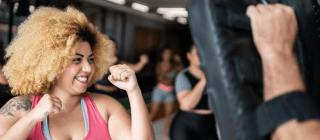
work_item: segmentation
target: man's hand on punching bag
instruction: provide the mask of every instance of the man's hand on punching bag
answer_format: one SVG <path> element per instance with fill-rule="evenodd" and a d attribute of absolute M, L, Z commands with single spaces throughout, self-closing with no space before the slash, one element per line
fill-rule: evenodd
<path fill-rule="evenodd" d="M 247 9 L 246 15 L 250 18 L 254 42 L 256 46 L 258 51 L 263 59 L 268 59 L 268 58 L 280 55 L 281 56 L 286 55 L 292 56 L 293 47 L 296 36 L 298 29 L 297 20 L 294 11 L 291 7 L 285 5 L 279 4 L 265 5 L 259 4 L 256 6 L 251 5 Z"/>

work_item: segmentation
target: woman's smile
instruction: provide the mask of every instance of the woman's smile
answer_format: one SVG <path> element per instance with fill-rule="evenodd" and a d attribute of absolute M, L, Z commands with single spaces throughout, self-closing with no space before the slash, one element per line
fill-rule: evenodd
<path fill-rule="evenodd" d="M 74 78 L 79 81 L 79 82 L 83 84 L 87 84 L 88 76 L 78 76 Z"/>

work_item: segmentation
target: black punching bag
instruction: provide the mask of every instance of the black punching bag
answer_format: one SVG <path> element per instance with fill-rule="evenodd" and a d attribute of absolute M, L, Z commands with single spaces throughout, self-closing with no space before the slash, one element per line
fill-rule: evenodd
<path fill-rule="evenodd" d="M 188 18 L 191 31 L 194 42 L 197 47 L 201 62 L 201 66 L 205 73 L 207 80 L 207 90 L 213 100 L 212 105 L 220 130 L 221 136 L 223 140 L 258 140 L 263 138 L 255 117 L 256 108 L 263 102 L 262 89 L 263 87 L 261 59 L 253 43 L 250 21 L 245 13 L 248 5 L 262 3 L 258 0 L 189 0 L 188 7 L 189 16 Z M 263 4 L 279 2 L 292 7 L 295 11 L 298 21 L 299 30 L 294 49 L 301 68 L 307 88 L 309 94 L 319 103 L 320 77 L 320 46 L 318 29 L 319 11 L 319 7 L 315 0 L 274 0 L 267 1 L 263 0 Z"/>

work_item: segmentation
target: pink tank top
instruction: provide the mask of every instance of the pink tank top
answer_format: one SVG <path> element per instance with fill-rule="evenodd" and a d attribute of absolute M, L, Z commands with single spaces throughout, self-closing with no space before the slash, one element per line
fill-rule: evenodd
<path fill-rule="evenodd" d="M 85 94 L 83 97 L 84 100 L 86 105 L 88 118 L 89 124 L 89 129 L 88 133 L 83 140 L 111 140 L 108 129 L 108 125 L 107 124 L 102 117 L 99 112 L 91 98 L 90 98 L 88 94 Z M 46 140 L 42 132 L 42 124 L 40 121 L 34 128 L 27 139 L 28 140 Z M 35 107 L 42 97 L 42 94 L 38 94 L 34 96 L 34 97 L 31 110 Z"/>

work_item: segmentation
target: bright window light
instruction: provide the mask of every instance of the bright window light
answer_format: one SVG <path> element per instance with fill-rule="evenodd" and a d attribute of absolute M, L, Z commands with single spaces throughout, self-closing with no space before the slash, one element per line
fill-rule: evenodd
<path fill-rule="evenodd" d="M 108 1 L 119 4 L 119 5 L 123 5 L 127 2 L 124 0 L 106 0 Z"/>
<path fill-rule="evenodd" d="M 132 6 L 133 9 L 144 12 L 148 12 L 149 11 L 149 7 L 138 3 L 133 3 Z"/>
<path fill-rule="evenodd" d="M 177 20 L 178 23 L 186 25 L 184 24 L 187 24 L 187 19 L 182 17 L 178 17 Z"/>
<path fill-rule="evenodd" d="M 175 18 L 175 16 L 171 16 L 171 15 L 164 14 L 163 17 L 164 18 L 168 20 L 169 20 L 173 21 Z"/>

